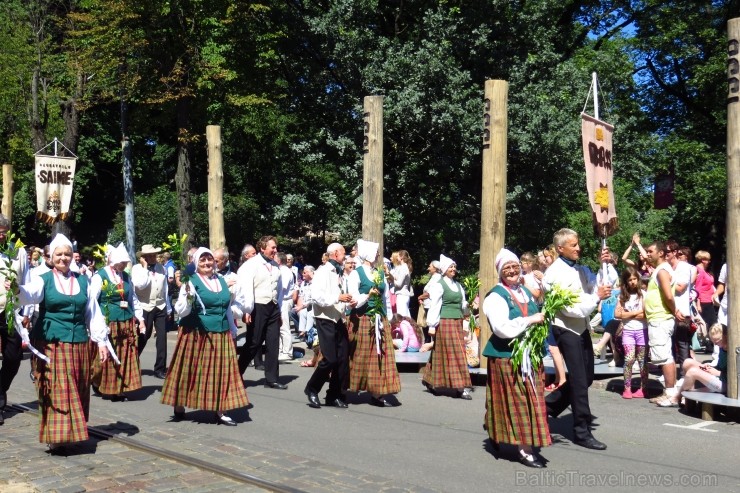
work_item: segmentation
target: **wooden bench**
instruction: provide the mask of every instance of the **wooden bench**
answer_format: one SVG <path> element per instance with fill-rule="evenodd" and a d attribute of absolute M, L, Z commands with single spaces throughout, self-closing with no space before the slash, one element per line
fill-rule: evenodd
<path fill-rule="evenodd" d="M 419 365 L 426 364 L 428 361 L 431 353 L 427 351 L 428 352 L 404 352 L 396 351 L 395 356 L 396 364 L 417 364 Z"/>
<path fill-rule="evenodd" d="M 698 404 L 701 403 L 701 418 L 704 420 L 713 420 L 714 416 L 714 410 L 716 406 L 722 406 L 740 409 L 740 399 L 732 399 L 718 393 L 709 392 L 706 388 L 696 390 L 683 392 L 682 395 L 687 401 L 694 401 Z"/>

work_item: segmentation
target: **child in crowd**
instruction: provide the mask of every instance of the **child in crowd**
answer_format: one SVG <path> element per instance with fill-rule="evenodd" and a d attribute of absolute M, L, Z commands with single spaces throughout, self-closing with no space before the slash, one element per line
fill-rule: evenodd
<path fill-rule="evenodd" d="M 648 381 L 648 371 L 646 359 L 646 349 L 648 341 L 647 330 L 647 323 L 644 311 L 644 293 L 641 288 L 640 275 L 636 268 L 629 266 L 621 273 L 621 290 L 615 312 L 616 318 L 620 320 L 623 325 L 622 336 L 622 343 L 624 350 L 624 364 L 623 368 L 624 384 L 623 399 L 644 398 Z M 637 360 L 640 371 L 641 386 L 634 394 L 631 389 L 632 371 L 635 360 Z"/>
<path fill-rule="evenodd" d="M 702 364 L 694 359 L 686 359 L 683 364 L 683 369 L 684 375 L 683 382 L 675 395 L 656 402 L 659 407 L 678 407 L 681 400 L 682 392 L 692 390 L 697 381 L 701 383 L 711 392 L 726 394 L 727 384 L 727 331 L 721 324 L 715 323 L 709 330 L 709 337 L 714 344 L 719 347 L 719 358 L 716 367 L 706 364 Z"/>
<path fill-rule="evenodd" d="M 419 352 L 422 345 L 423 337 L 423 333 L 416 323 L 411 318 L 395 314 L 391 320 L 391 327 L 394 347 L 401 352 Z"/>

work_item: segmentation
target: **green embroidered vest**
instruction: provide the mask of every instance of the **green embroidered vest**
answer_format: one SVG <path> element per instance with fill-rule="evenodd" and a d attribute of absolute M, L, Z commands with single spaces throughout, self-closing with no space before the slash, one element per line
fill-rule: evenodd
<path fill-rule="evenodd" d="M 440 314 L 440 319 L 463 319 L 462 302 L 463 300 L 462 287 L 458 282 L 458 291 L 456 292 L 451 289 L 444 280 L 443 276 L 439 281 L 439 282 L 443 289 L 442 304 Z"/>
<path fill-rule="evenodd" d="M 107 316 L 109 322 L 118 321 L 127 321 L 134 317 L 133 307 L 129 305 L 126 309 L 121 307 L 121 301 L 128 302 L 131 291 L 131 283 L 128 275 L 125 271 L 120 273 L 124 292 L 122 298 L 118 291 L 118 287 L 109 276 L 106 269 L 101 269 L 96 272 L 102 279 L 104 284 L 107 282 L 109 286 L 107 290 L 111 293 L 106 293 L 106 289 L 101 287 L 101 291 L 98 300 L 102 313 Z"/>
<path fill-rule="evenodd" d="M 86 276 L 75 273 L 71 273 L 79 282 L 80 290 L 76 295 L 69 295 L 58 292 L 54 280 L 54 270 L 39 275 L 44 283 L 44 298 L 39 306 L 40 313 L 31 333 L 31 338 L 54 342 L 79 343 L 89 341 L 88 331 L 86 327 L 85 312 L 87 305 L 88 280 Z M 66 279 L 61 279 L 66 289 L 69 285 Z"/>
<path fill-rule="evenodd" d="M 492 333 L 486 345 L 482 354 L 487 357 L 500 358 L 510 358 L 512 353 L 510 344 L 513 338 L 504 339 L 499 337 Z M 507 301 L 509 308 L 509 319 L 511 320 L 525 315 L 512 297 L 510 292 L 502 285 L 498 284 L 490 290 L 487 296 L 494 292 L 499 295 Z M 538 312 L 539 310 L 532 294 L 526 287 L 522 286 L 522 288 L 529 300 L 527 304 L 528 314 L 533 314 Z"/>
<path fill-rule="evenodd" d="M 205 308 L 205 314 L 197 297 L 194 298 L 190 314 L 183 318 L 180 323 L 183 327 L 192 327 L 211 332 L 221 333 L 229 330 L 229 325 L 227 315 L 230 303 L 230 293 L 222 275 L 217 277 L 217 279 L 221 286 L 221 291 L 217 293 L 208 289 L 199 275 L 196 274 L 190 277 L 190 281 L 193 285 Z"/>

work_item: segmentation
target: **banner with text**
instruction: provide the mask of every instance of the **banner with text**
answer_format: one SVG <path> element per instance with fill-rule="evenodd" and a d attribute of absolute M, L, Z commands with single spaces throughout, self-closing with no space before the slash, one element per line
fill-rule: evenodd
<path fill-rule="evenodd" d="M 76 164 L 76 158 L 54 156 L 36 155 L 35 160 L 35 169 L 37 200 L 37 217 L 47 223 L 52 224 L 57 221 L 66 219 L 69 213 L 69 209 L 73 191 L 73 187 Z"/>
<path fill-rule="evenodd" d="M 614 199 L 613 187 L 612 142 L 613 126 L 609 124 L 582 113 L 582 134 L 583 150 L 586 169 L 586 178 L 588 194 L 593 213 L 594 229 L 598 237 L 610 236 L 618 230 L 618 223 Z"/>

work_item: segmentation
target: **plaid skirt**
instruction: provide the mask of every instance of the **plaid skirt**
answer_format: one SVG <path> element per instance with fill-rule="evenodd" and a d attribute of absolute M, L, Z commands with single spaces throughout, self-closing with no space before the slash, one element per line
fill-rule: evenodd
<path fill-rule="evenodd" d="M 166 405 L 179 406 L 208 411 L 225 411 L 247 406 L 249 402 L 238 367 L 235 344 L 229 331 L 218 333 L 182 326 L 163 387 L 161 402 Z"/>
<path fill-rule="evenodd" d="M 95 351 L 93 355 L 94 360 L 92 381 L 99 389 L 102 394 L 111 395 L 117 395 L 127 391 L 139 390 L 142 386 L 137 345 L 138 336 L 133 318 L 129 321 L 121 322 L 114 321 L 109 324 L 112 345 L 121 363 L 119 366 L 111 357 L 102 366 L 97 349 L 97 344 L 93 343 Z"/>
<path fill-rule="evenodd" d="M 431 351 L 430 357 L 423 374 L 423 382 L 432 389 L 448 389 L 461 390 L 472 385 L 466 359 L 466 351 L 463 336 L 462 319 L 441 319 L 434 337 L 434 345 Z"/>
<path fill-rule="evenodd" d="M 374 324 L 368 316 L 359 316 L 352 315 L 348 322 L 348 330 L 350 341 L 350 376 L 349 389 L 353 391 L 367 391 L 376 396 L 399 393 L 401 389 L 400 379 L 395 360 L 395 349 L 393 345 L 390 327 L 386 319 L 383 319 L 381 354 L 377 354 L 376 337 Z"/>
<path fill-rule="evenodd" d="M 551 446 L 551 441 L 547 419 L 544 392 L 544 383 L 542 366 L 534 377 L 535 387 L 530 381 L 524 382 L 520 373 L 514 370 L 508 358 L 488 358 L 488 368 L 486 402 L 486 415 L 489 438 L 494 442 L 538 447 Z"/>
<path fill-rule="evenodd" d="M 87 421 L 89 417 L 90 391 L 90 345 L 88 341 L 79 343 L 51 342 L 36 340 L 31 343 L 51 360 L 48 364 L 39 358 L 33 357 L 32 365 L 39 402 L 40 418 L 39 442 L 44 443 L 66 443 L 83 441 L 88 439 Z"/>

